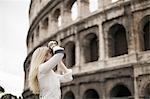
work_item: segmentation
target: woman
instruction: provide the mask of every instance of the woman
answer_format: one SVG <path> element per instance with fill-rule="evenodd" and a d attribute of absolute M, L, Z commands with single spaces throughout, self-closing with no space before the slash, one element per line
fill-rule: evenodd
<path fill-rule="evenodd" d="M 59 46 L 58 45 L 56 41 L 50 41 L 48 45 L 48 47 L 40 47 L 35 50 L 32 56 L 30 69 L 29 76 L 29 87 L 33 92 L 34 94 L 38 94 L 40 95 L 40 99 L 59 99 L 61 98 L 60 83 L 62 83 L 70 81 L 73 79 L 72 76 L 72 71 L 71 69 L 67 69 L 63 62 L 62 63 L 62 59 L 64 55 L 64 48 L 63 48 Z M 61 66 L 63 73 L 62 75 L 58 74 L 53 71 L 53 68 L 59 63 L 60 65 L 58 66 Z"/>

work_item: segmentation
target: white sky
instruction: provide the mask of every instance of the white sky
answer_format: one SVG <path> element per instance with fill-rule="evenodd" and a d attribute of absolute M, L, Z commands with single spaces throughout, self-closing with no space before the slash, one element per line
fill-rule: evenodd
<path fill-rule="evenodd" d="M 1 86 L 5 89 L 6 93 L 10 93 L 15 95 L 20 96 L 23 91 L 24 83 L 24 77 L 23 64 L 26 57 L 26 38 L 29 26 L 28 25 L 28 12 L 30 0 L 0 0 L 0 86 Z"/>

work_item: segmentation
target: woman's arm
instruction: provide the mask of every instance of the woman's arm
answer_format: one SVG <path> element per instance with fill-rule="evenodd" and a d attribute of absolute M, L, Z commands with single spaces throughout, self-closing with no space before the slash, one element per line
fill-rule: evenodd
<path fill-rule="evenodd" d="M 42 73 L 46 73 L 50 70 L 54 68 L 62 59 L 64 55 L 64 49 L 58 46 L 55 46 L 53 49 L 54 55 L 47 61 L 43 63 L 39 66 L 39 72 Z"/>
<path fill-rule="evenodd" d="M 68 69 L 67 68 L 63 62 L 62 59 L 60 62 L 60 66 L 63 73 L 67 73 Z"/>
<path fill-rule="evenodd" d="M 60 66 L 63 73 L 64 74 L 60 75 L 60 82 L 63 83 L 68 82 L 73 80 L 72 73 L 72 69 L 67 69 L 67 68 L 63 62 L 64 61 L 60 61 Z"/>

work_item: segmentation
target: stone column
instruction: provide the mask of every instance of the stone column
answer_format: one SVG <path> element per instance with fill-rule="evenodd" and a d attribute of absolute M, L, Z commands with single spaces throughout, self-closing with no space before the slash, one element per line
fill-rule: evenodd
<path fill-rule="evenodd" d="M 127 16 L 125 20 L 126 26 L 126 35 L 128 43 L 128 52 L 129 54 L 133 54 L 137 52 L 135 51 L 139 49 L 137 47 L 136 49 L 137 41 L 136 43 L 136 38 L 134 37 L 136 37 L 138 33 L 133 30 L 135 30 L 134 27 L 135 27 L 133 18 L 132 13 L 130 6 L 126 6 L 124 7 L 125 9 L 124 8 L 126 15 L 127 13 L 126 17 Z"/>
<path fill-rule="evenodd" d="M 39 24 L 36 28 L 35 33 L 36 31 L 35 36 L 35 37 L 36 45 L 40 44 L 39 43 L 39 39 L 40 29 Z"/>
<path fill-rule="evenodd" d="M 103 3 L 104 0 L 98 0 L 98 9 L 103 8 L 104 4 Z"/>
<path fill-rule="evenodd" d="M 39 27 L 40 32 L 39 37 L 39 41 L 40 43 L 43 39 L 43 32 L 42 27 L 43 27 L 41 22 L 39 23 L 40 29 Z"/>
<path fill-rule="evenodd" d="M 75 62 L 76 68 L 76 72 L 78 72 L 80 67 L 79 67 L 81 64 L 81 55 L 80 46 L 80 42 L 77 32 L 75 36 L 75 42 L 76 40 L 75 45 Z"/>
<path fill-rule="evenodd" d="M 100 23 L 99 26 L 99 58 L 100 56 L 99 60 L 104 60 L 106 56 L 105 53 L 107 52 L 105 51 L 106 49 L 105 50 L 106 46 L 104 41 L 104 37 L 103 33 L 104 35 L 102 25 L 101 23 L 103 22 L 98 22 Z"/>
<path fill-rule="evenodd" d="M 134 32 L 133 31 L 133 24 L 131 23 L 130 27 L 128 27 L 130 30 L 129 29 L 130 33 L 129 31 L 130 34 L 126 36 L 129 38 L 128 41 L 128 52 L 129 54 L 136 53 L 136 43 L 135 36 L 136 36 Z"/>
<path fill-rule="evenodd" d="M 33 50 L 34 46 L 34 33 L 32 33 L 30 38 L 31 50 Z"/>
<path fill-rule="evenodd" d="M 113 1 L 111 0 L 103 0 L 103 3 L 104 7 L 105 7 L 111 3 Z"/>
<path fill-rule="evenodd" d="M 81 18 L 88 15 L 90 13 L 89 8 L 89 0 L 77 0 L 78 10 L 78 17 Z"/>
<path fill-rule="evenodd" d="M 50 15 L 49 18 L 49 28 L 48 26 L 50 35 L 54 34 L 54 32 L 58 30 L 58 23 L 56 18 L 52 17 L 52 15 Z"/>
<path fill-rule="evenodd" d="M 138 88 L 137 80 L 136 79 L 138 76 L 139 74 L 137 73 L 141 71 L 138 71 L 138 65 L 136 66 L 134 66 L 134 99 L 139 99 Z"/>
<path fill-rule="evenodd" d="M 34 43 L 33 41 L 34 45 L 35 47 L 37 44 L 38 39 L 36 35 L 37 31 L 36 33 L 36 29 L 35 27 L 33 34 L 34 32 Z"/>
<path fill-rule="evenodd" d="M 29 53 L 32 49 L 32 44 L 31 39 L 31 35 L 30 35 L 28 43 L 28 48 L 27 53 Z"/>
<path fill-rule="evenodd" d="M 138 87 L 136 79 L 136 77 L 134 77 L 134 99 L 139 99 L 138 92 Z"/>
<path fill-rule="evenodd" d="M 79 39 L 78 41 L 76 37 L 76 46 L 75 44 L 76 48 L 75 50 L 76 52 L 75 51 L 76 55 L 75 54 L 76 58 L 76 63 L 75 61 L 76 65 L 79 65 L 80 63 L 80 48 Z"/>
<path fill-rule="evenodd" d="M 62 22 L 61 20 L 62 24 L 63 27 L 71 23 L 72 22 L 71 15 L 71 10 L 66 8 L 63 8 L 63 12 L 61 12 L 62 18 Z"/>
<path fill-rule="evenodd" d="M 55 28 L 51 26 L 53 26 L 52 21 L 52 16 L 50 14 L 48 18 L 49 18 L 48 25 L 49 23 L 48 30 L 48 36 L 50 36 L 50 35 L 53 31 L 52 27 L 53 28 Z"/>

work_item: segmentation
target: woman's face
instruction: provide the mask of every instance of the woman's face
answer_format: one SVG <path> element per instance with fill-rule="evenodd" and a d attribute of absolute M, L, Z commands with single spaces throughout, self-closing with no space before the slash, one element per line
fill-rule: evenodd
<path fill-rule="evenodd" d="M 47 54 L 45 56 L 45 61 L 47 61 L 52 57 L 52 53 L 51 52 L 47 52 Z"/>

